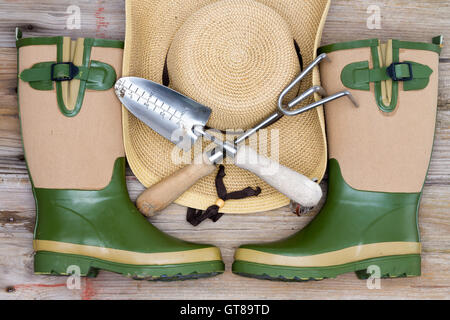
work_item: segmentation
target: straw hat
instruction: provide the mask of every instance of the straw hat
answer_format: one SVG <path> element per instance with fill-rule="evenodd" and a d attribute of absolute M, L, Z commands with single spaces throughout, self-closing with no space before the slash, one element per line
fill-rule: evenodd
<path fill-rule="evenodd" d="M 249 129 L 276 110 L 278 96 L 282 90 L 300 72 L 301 64 L 306 66 L 315 58 L 330 1 L 326 0 L 304 1 L 252 0 L 126 0 L 126 32 L 123 75 L 143 77 L 166 85 L 211 108 L 212 114 L 207 126 L 220 130 L 239 129 Z M 279 129 L 279 159 L 280 163 L 311 178 L 322 179 L 326 168 L 327 154 L 323 111 L 321 107 L 294 117 L 284 117 L 267 129 Z M 130 167 L 140 182 L 147 187 L 168 176 L 183 166 L 173 164 L 170 159 L 174 145 L 138 120 L 123 108 L 123 121 L 125 149 Z M 226 164 L 226 174 L 225 183 L 229 191 L 239 190 L 249 186 L 262 188 L 261 195 L 243 200 L 228 200 L 221 211 L 231 213 L 245 213 L 271 210 L 289 204 L 288 199 L 254 175 L 231 164 Z M 176 201 L 180 205 L 205 209 L 217 200 L 213 174 L 199 181 Z M 316 69 L 314 73 L 303 81 L 298 90 L 303 91 L 319 81 Z"/>

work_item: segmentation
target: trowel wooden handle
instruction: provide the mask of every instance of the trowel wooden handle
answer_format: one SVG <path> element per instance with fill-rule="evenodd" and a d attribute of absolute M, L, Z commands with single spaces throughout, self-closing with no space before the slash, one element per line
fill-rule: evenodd
<path fill-rule="evenodd" d="M 212 173 L 216 168 L 216 166 L 210 162 L 205 154 L 202 155 L 203 163 L 198 164 L 194 163 L 186 166 L 176 172 L 158 183 L 150 187 L 141 194 L 137 199 L 136 204 L 140 212 L 149 217 L 154 215 L 159 211 L 165 208 L 177 199 L 200 179 Z"/>
<path fill-rule="evenodd" d="M 240 168 L 250 171 L 258 176 L 287 197 L 305 207 L 312 207 L 318 204 L 322 196 L 322 191 L 319 185 L 303 175 L 284 166 L 266 157 L 259 154 L 254 150 L 247 146 L 241 146 L 236 154 L 235 163 Z"/>

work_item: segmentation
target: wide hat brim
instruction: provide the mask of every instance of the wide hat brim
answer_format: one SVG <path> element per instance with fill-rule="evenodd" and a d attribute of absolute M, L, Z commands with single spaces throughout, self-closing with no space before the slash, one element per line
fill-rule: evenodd
<path fill-rule="evenodd" d="M 199 11 L 222 1 L 210 0 L 126 0 L 126 32 L 123 71 L 124 76 L 137 76 L 161 83 L 167 75 L 168 53 L 177 34 L 187 21 Z M 284 117 L 272 125 L 267 129 L 276 129 L 279 133 L 279 162 L 284 165 L 313 179 L 321 180 L 326 170 L 327 152 L 323 109 L 319 107 L 301 115 L 293 117 Z M 156 183 L 183 167 L 183 164 L 176 165 L 170 160 L 174 145 L 137 119 L 123 108 L 123 130 L 125 150 L 130 167 L 140 182 L 147 187 Z M 330 4 L 329 0 L 306 1 L 250 0 L 235 0 L 252 2 L 259 6 L 263 5 L 275 13 L 284 20 L 300 52 L 303 65 L 309 64 L 316 56 L 317 49 L 320 44 L 321 35 Z M 262 190 L 261 195 L 243 200 L 227 200 L 221 211 L 229 213 L 246 213 L 272 210 L 289 204 L 289 199 L 251 173 L 227 163 L 225 164 L 226 176 L 224 181 L 228 191 L 240 190 L 249 186 L 254 187 L 259 186 Z M 181 205 L 201 209 L 205 209 L 216 202 L 217 197 L 213 174 L 200 180 L 175 202 Z M 304 79 L 298 88 L 299 92 L 320 83 L 317 69 L 311 75 Z M 251 118 L 262 120 L 268 113 L 256 110 Z M 214 115 L 214 108 L 205 101 L 198 101 L 212 107 Z M 226 113 L 221 121 L 227 121 Z M 211 120 L 217 124 L 217 118 Z M 272 111 L 276 110 L 275 103 Z M 230 124 L 234 119 L 229 118 Z M 189 96 L 188 92 L 181 92 Z"/>

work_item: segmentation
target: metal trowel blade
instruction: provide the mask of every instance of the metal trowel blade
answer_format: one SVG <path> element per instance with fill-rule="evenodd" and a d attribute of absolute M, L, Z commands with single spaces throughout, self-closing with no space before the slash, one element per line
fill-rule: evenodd
<path fill-rule="evenodd" d="M 122 104 L 136 117 L 156 132 L 186 151 L 190 150 L 192 146 L 199 137 L 193 130 L 195 126 L 205 126 L 211 114 L 211 109 L 167 87 L 146 79 L 135 77 L 123 77 L 118 80 L 115 85 L 115 91 Z"/>

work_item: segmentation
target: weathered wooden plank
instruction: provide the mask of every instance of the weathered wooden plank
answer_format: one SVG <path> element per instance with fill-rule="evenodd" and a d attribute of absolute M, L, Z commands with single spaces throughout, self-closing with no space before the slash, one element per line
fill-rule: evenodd
<path fill-rule="evenodd" d="M 439 88 L 438 99 L 439 111 L 450 110 L 450 89 L 449 91 L 450 85 L 450 59 L 441 59 L 441 62 L 439 66 Z"/>
<path fill-rule="evenodd" d="M 234 250 L 240 243 L 270 241 L 285 237 L 306 225 L 316 213 L 317 209 L 306 216 L 296 217 L 286 208 L 263 213 L 243 215 L 225 215 L 218 223 L 206 222 L 195 229 L 185 222 L 185 209 L 174 204 L 152 220 L 156 226 L 172 235 L 191 241 L 214 243 L 221 248 L 228 269 L 225 274 L 215 278 L 195 281 L 167 283 L 136 282 L 104 271 L 95 279 L 83 280 L 81 290 L 67 290 L 64 277 L 36 276 L 32 274 L 32 251 L 31 244 L 34 221 L 34 203 L 24 161 L 20 138 L 16 92 L 16 52 L 14 48 L 14 28 L 21 25 L 26 36 L 65 35 L 75 37 L 84 36 L 124 39 L 124 0 L 98 0 L 90 1 L 50 0 L 39 3 L 33 0 L 0 1 L 0 129 L 0 299 L 92 299 L 96 298 L 173 299 L 205 298 L 214 299 L 246 299 L 253 298 L 288 299 L 339 298 L 344 299 L 367 298 L 391 298 L 448 299 L 450 291 L 450 215 L 450 168 L 448 161 L 450 153 L 450 48 L 445 46 L 441 55 L 437 131 L 433 156 L 420 210 L 420 226 L 423 243 L 423 275 L 419 278 L 382 280 L 382 290 L 368 290 L 364 281 L 358 281 L 353 274 L 342 275 L 335 280 L 301 283 L 280 283 L 241 278 L 230 273 Z M 366 25 L 368 6 L 375 3 L 360 1 L 333 0 L 323 36 L 322 44 L 366 38 L 395 38 L 414 41 L 429 41 L 432 36 L 442 34 L 450 39 L 450 3 L 445 0 L 426 1 L 382 0 L 375 2 L 381 9 L 381 30 L 369 30 Z M 66 29 L 67 6 L 77 4 L 81 10 L 81 30 Z M 132 200 L 142 191 L 142 187 L 128 169 L 127 183 Z"/>
<path fill-rule="evenodd" d="M 29 244 L 32 240 L 26 234 L 13 234 L 12 237 L 0 237 L 1 244 L 0 255 L 3 256 L 0 270 L 3 276 L 0 280 L 0 299 L 117 299 L 126 297 L 136 299 L 191 299 L 194 292 L 196 299 L 320 299 L 362 299 L 366 298 L 375 299 L 448 299 L 450 279 L 449 253 L 423 253 L 422 276 L 417 278 L 389 279 L 381 280 L 381 290 L 368 290 L 365 281 L 358 280 L 354 274 L 347 274 L 340 276 L 336 279 L 330 279 L 319 282 L 293 283 L 273 282 L 244 278 L 234 275 L 230 271 L 233 250 L 228 247 L 222 251 L 227 267 L 226 273 L 214 278 L 184 282 L 157 282 L 135 281 L 107 272 L 101 272 L 96 279 L 82 279 L 81 290 L 70 290 L 65 287 L 66 277 L 37 276 L 32 274 L 32 251 Z M 220 246 L 225 246 L 221 241 L 211 241 Z"/>
<path fill-rule="evenodd" d="M 333 0 L 323 35 L 323 43 L 355 40 L 355 33 L 358 39 L 378 37 L 382 39 L 397 38 L 405 40 L 428 41 L 434 36 L 439 34 L 450 35 L 450 6 L 447 0 L 424 1 L 416 0 L 412 1 L 404 0 L 389 1 L 383 0 L 377 2 Z M 14 28 L 19 25 L 31 36 L 46 35 L 91 36 L 89 37 L 104 36 L 116 39 L 124 39 L 124 0 L 109 0 L 79 1 L 75 4 L 81 9 L 81 30 L 67 30 L 66 23 L 69 15 L 65 10 L 75 2 L 68 0 L 54 0 L 42 2 L 38 5 L 33 0 L 7 1 L 2 0 L 0 4 L 0 10 L 3 14 L 0 23 L 0 47 L 14 47 Z M 371 14 L 367 12 L 369 5 L 376 5 L 380 7 L 381 21 L 381 29 L 368 29 L 367 20 Z M 444 48 L 443 57 L 450 58 L 450 49 Z"/>
<path fill-rule="evenodd" d="M 19 121 L 18 114 L 16 89 L 17 87 L 17 75 L 16 66 L 17 54 L 15 49 L 11 48 L 0 48 L 0 151 L 1 156 L 16 157 L 20 158 L 23 152 L 21 147 Z"/>
<path fill-rule="evenodd" d="M 2 19 L 0 22 L 0 47 L 13 47 L 15 44 L 15 28 L 20 27 L 29 36 L 57 36 L 62 35 L 74 37 L 94 37 L 116 39 L 124 39 L 125 29 L 125 15 L 124 0 L 98 0 L 90 1 L 86 0 L 80 1 L 61 0 L 43 1 L 37 4 L 36 1 L 29 0 L 13 1 L 6 1 L 2 0 L 0 3 L 0 11 L 2 14 Z M 80 7 L 81 29 L 67 29 L 67 20 L 70 15 L 67 11 L 72 4 Z"/>
<path fill-rule="evenodd" d="M 393 39 L 397 39 L 409 41 L 430 41 L 432 37 L 443 34 L 447 40 L 450 33 L 450 3 L 445 0 L 440 1 L 400 0 L 362 1 L 358 1 L 332 0 L 332 3 L 323 34 L 322 40 L 322 44 L 324 44 L 368 38 L 379 38 L 382 40 Z M 381 21 L 381 29 L 374 29 L 372 30 L 367 28 L 367 19 L 372 13 L 367 13 L 368 7 L 374 5 L 380 7 Z M 449 46 L 448 45 L 443 48 L 441 58 L 449 58 L 450 54 Z"/>

